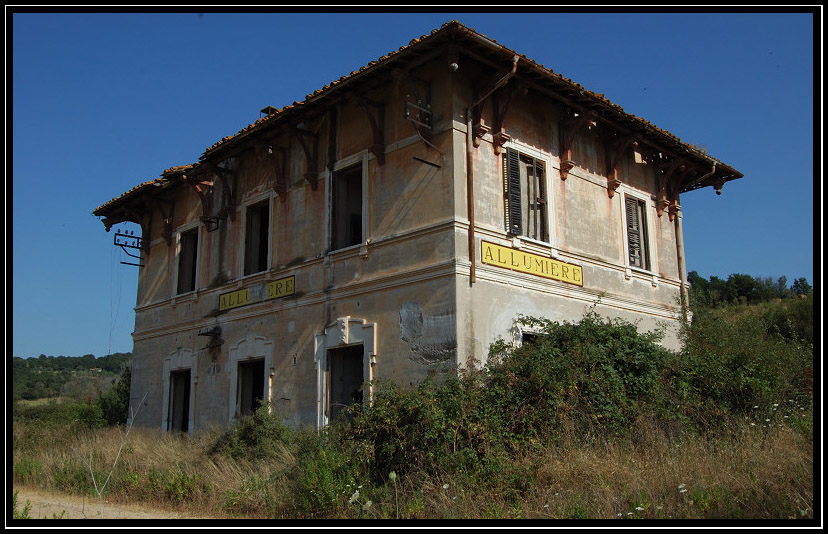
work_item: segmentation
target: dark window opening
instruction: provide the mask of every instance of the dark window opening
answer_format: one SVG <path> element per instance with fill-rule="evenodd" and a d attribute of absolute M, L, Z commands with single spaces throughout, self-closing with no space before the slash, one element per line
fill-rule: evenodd
<path fill-rule="evenodd" d="M 361 164 L 338 172 L 333 175 L 332 182 L 332 218 L 331 249 L 335 250 L 359 244 L 363 242 L 362 227 L 362 215 L 363 209 L 362 202 L 362 168 Z"/>
<path fill-rule="evenodd" d="M 196 287 L 197 257 L 198 241 L 198 228 L 180 234 L 180 246 L 178 270 L 178 286 L 177 290 L 178 294 L 194 291 Z"/>
<path fill-rule="evenodd" d="M 248 208 L 246 218 L 245 247 L 245 255 L 244 274 L 247 275 L 267 270 L 268 266 L 268 256 L 270 221 L 270 206 L 268 201 Z"/>
<path fill-rule="evenodd" d="M 538 335 L 537 333 L 529 332 L 522 332 L 522 334 L 521 338 L 522 344 L 526 344 L 533 343 L 538 339 Z"/>
<path fill-rule="evenodd" d="M 646 210 L 646 202 L 626 196 L 625 201 L 629 263 L 631 267 L 649 270 L 650 266 L 648 244 Z"/>
<path fill-rule="evenodd" d="M 542 161 L 512 149 L 507 149 L 503 158 L 503 165 L 504 187 L 506 207 L 506 224 L 508 233 L 545 242 L 549 241 L 547 209 L 548 202 L 545 179 L 545 168 Z"/>
<path fill-rule="evenodd" d="M 170 373 L 170 388 L 168 410 L 168 431 L 175 431 L 188 432 L 189 428 L 189 410 L 191 371 L 187 369 L 185 370 L 175 371 Z"/>
<path fill-rule="evenodd" d="M 345 416 L 342 409 L 356 403 L 363 403 L 363 345 L 354 345 L 328 350 L 328 370 L 329 380 L 328 403 L 328 421 L 333 421 Z"/>
<path fill-rule="evenodd" d="M 241 415 L 250 414 L 258 408 L 264 399 L 264 373 L 265 369 L 264 360 L 254 360 L 256 361 L 242 362 L 238 363 L 238 382 L 237 391 L 239 414 Z"/>

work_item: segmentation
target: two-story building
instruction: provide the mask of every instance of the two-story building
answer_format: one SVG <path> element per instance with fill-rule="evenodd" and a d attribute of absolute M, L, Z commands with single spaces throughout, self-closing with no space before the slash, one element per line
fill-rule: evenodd
<path fill-rule="evenodd" d="M 499 338 L 520 342 L 526 334 L 514 322 L 519 315 L 544 317 L 554 321 L 576 321 L 593 305 L 599 314 L 635 321 L 643 331 L 666 327 L 665 346 L 676 348 L 686 289 L 679 194 L 741 178 L 741 173 L 594 93 L 457 22 L 451 22 L 284 108 L 266 107 L 260 120 L 208 148 L 195 163 L 172 168 L 94 210 L 108 229 L 124 221 L 140 224 L 140 237 L 115 236 L 134 245 L 140 268 L 135 322 L 132 402 L 146 399 L 134 423 L 186 431 L 229 424 L 264 400 L 293 423 L 324 426 L 351 402 L 368 402 L 378 379 L 413 385 L 428 375 L 485 361 L 489 345 Z"/>

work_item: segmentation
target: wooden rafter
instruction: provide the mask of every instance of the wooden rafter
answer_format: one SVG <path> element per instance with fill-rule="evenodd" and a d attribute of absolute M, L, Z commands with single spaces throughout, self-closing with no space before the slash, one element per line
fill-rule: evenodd
<path fill-rule="evenodd" d="M 317 134 L 295 127 L 291 131 L 292 135 L 297 141 L 305 154 L 306 164 L 306 171 L 303 176 L 310 184 L 313 190 L 316 191 L 318 186 L 318 171 L 316 167 L 318 144 Z M 311 145 L 309 146 L 307 140 L 310 140 Z"/>
<path fill-rule="evenodd" d="M 216 176 L 222 184 L 227 195 L 228 200 L 226 204 L 222 209 L 219 215 L 224 216 L 229 216 L 231 222 L 235 220 L 236 203 L 234 191 L 235 189 L 236 172 L 230 169 L 209 163 L 205 163 L 206 170 Z M 235 182 L 231 185 L 229 181 L 231 178 Z M 212 190 L 210 194 L 212 195 Z"/>
<path fill-rule="evenodd" d="M 493 126 L 493 149 L 495 154 L 499 155 L 503 146 L 509 141 L 510 137 L 505 133 L 504 122 L 509 105 L 515 96 L 524 96 L 528 90 L 526 84 L 519 80 L 517 82 L 506 86 L 493 93 L 493 105 L 494 109 Z"/>
<path fill-rule="evenodd" d="M 369 121 L 373 135 L 373 143 L 370 150 L 377 160 L 380 166 L 384 165 L 385 159 L 384 128 L 384 104 L 370 100 L 354 92 L 350 92 L 347 96 L 348 101 L 364 111 Z"/>
<path fill-rule="evenodd" d="M 615 192 L 622 183 L 622 181 L 619 177 L 618 168 L 622 160 L 623 156 L 630 146 L 637 147 L 638 143 L 633 137 L 627 137 L 612 143 L 608 149 L 609 156 L 608 161 L 607 190 L 609 198 L 613 198 Z"/>
<path fill-rule="evenodd" d="M 564 120 L 560 124 L 560 172 L 561 180 L 567 180 L 568 172 L 576 165 L 572 158 L 572 146 L 578 131 L 592 123 L 594 119 L 592 113 L 582 113 Z"/>
<path fill-rule="evenodd" d="M 161 234 L 168 246 L 171 246 L 173 242 L 173 225 L 174 205 L 174 201 L 170 201 L 162 202 L 157 196 L 153 198 L 154 206 L 162 215 L 162 230 Z M 164 204 L 168 204 L 168 208 L 166 210 Z"/>

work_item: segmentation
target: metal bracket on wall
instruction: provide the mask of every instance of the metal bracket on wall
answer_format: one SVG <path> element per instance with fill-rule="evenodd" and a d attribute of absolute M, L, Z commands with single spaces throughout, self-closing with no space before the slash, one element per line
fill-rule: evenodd
<path fill-rule="evenodd" d="M 142 240 L 140 236 L 135 236 L 133 232 L 122 233 L 119 229 L 114 235 L 114 245 L 119 247 L 129 256 L 141 260 L 140 254 L 136 255 L 129 252 L 126 248 L 141 250 L 142 246 Z M 145 265 L 139 263 L 125 262 L 121 262 L 119 263 L 142 267 Z"/>

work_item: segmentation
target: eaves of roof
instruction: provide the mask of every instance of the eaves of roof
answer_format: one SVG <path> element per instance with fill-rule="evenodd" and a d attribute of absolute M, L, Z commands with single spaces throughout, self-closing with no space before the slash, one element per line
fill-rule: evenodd
<path fill-rule="evenodd" d="M 147 194 L 152 194 L 168 187 L 177 180 L 181 175 L 197 166 L 197 164 L 190 164 L 186 165 L 173 167 L 164 171 L 161 177 L 141 183 L 118 197 L 114 198 L 93 210 L 93 215 L 98 216 L 107 216 L 117 209 L 126 206 L 134 199 L 145 196 Z"/>
<path fill-rule="evenodd" d="M 450 41 L 469 46 L 482 53 L 498 55 L 507 60 L 517 56 L 519 60 L 519 74 L 545 86 L 581 111 L 591 111 L 599 119 L 664 151 L 712 164 L 716 163 L 718 176 L 725 181 L 743 177 L 741 173 L 694 146 L 683 142 L 676 135 L 658 127 L 646 120 L 626 112 L 599 93 L 595 93 L 525 56 L 517 53 L 456 21 L 451 21 L 427 35 L 411 40 L 409 44 L 384 56 L 306 96 L 306 99 L 281 108 L 249 125 L 233 135 L 225 137 L 207 149 L 201 156 L 202 160 L 230 149 L 252 133 L 263 131 L 270 126 L 285 121 L 297 120 L 296 116 L 342 93 L 360 80 L 393 68 L 413 54 L 443 42 Z"/>
<path fill-rule="evenodd" d="M 473 48 L 478 53 L 509 59 L 519 57 L 519 75 L 541 86 L 573 106 L 580 112 L 589 112 L 599 119 L 666 152 L 712 165 L 720 182 L 741 178 L 741 173 L 690 144 L 684 142 L 668 131 L 659 128 L 644 119 L 626 112 L 619 106 L 606 99 L 603 94 L 595 93 L 541 65 L 526 56 L 513 51 L 457 21 L 451 21 L 428 34 L 412 40 L 406 45 L 332 82 L 308 95 L 305 99 L 278 109 L 250 124 L 233 135 L 227 136 L 206 149 L 200 158 L 200 162 L 213 157 L 220 158 L 240 145 L 249 135 L 264 131 L 279 124 L 300 122 L 304 114 L 325 104 L 339 96 L 361 81 L 388 71 L 418 53 L 424 53 L 442 43 L 450 41 Z M 156 187 L 176 174 L 199 164 L 197 163 L 165 170 L 161 178 L 144 183 L 98 208 L 93 213 L 97 215 L 108 212 L 123 201 L 135 197 L 150 187 Z M 696 184 L 681 191 L 682 192 L 709 185 L 709 181 L 703 184 Z"/>

